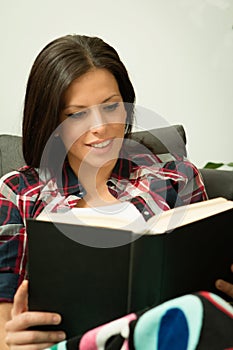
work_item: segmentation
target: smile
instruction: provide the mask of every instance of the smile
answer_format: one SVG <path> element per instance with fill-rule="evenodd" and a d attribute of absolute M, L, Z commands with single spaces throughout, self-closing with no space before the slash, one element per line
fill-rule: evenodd
<path fill-rule="evenodd" d="M 99 143 L 94 143 L 90 145 L 91 147 L 98 148 L 104 148 L 108 146 L 112 141 L 113 140 L 106 140 L 106 141 Z"/>

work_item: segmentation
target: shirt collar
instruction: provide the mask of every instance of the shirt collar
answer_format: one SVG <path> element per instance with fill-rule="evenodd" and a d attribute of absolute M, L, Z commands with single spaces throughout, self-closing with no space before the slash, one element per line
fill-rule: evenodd
<path fill-rule="evenodd" d="M 65 196 L 73 194 L 75 195 L 84 196 L 85 190 L 79 181 L 68 162 L 69 161 L 65 161 L 63 168 L 62 178 L 63 186 L 62 191 Z M 130 159 L 129 155 L 125 151 L 121 150 L 119 157 L 114 167 L 111 175 L 108 181 L 108 184 L 112 183 L 116 185 L 117 182 L 123 179 L 129 179 L 133 167 L 133 163 Z"/>
<path fill-rule="evenodd" d="M 63 165 L 61 177 L 59 179 L 59 173 L 55 181 L 55 178 L 48 181 L 42 192 L 49 192 L 52 190 L 59 193 L 63 196 L 68 197 L 66 196 L 73 195 L 83 197 L 85 194 L 85 190 L 69 164 L 68 160 L 66 160 Z M 129 179 L 134 165 L 130 158 L 130 157 L 126 151 L 122 149 L 120 152 L 119 157 L 114 167 L 111 175 L 108 181 L 108 185 L 117 186 L 117 183 L 123 179 Z"/>
<path fill-rule="evenodd" d="M 63 166 L 62 175 L 62 188 L 59 188 L 60 191 L 63 191 L 64 196 L 67 196 L 72 194 L 82 196 L 84 195 L 85 191 L 83 187 L 72 169 L 68 161 L 66 161 Z"/>
<path fill-rule="evenodd" d="M 129 179 L 131 174 L 133 165 L 132 162 L 126 154 L 120 154 L 120 155 L 114 167 L 111 175 L 108 181 L 110 181 L 115 180 L 119 181 L 123 179 Z M 116 181 L 112 181 L 114 182 Z"/>

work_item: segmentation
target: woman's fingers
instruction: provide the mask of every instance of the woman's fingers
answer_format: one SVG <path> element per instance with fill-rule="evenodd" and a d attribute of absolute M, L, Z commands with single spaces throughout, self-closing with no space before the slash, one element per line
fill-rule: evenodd
<path fill-rule="evenodd" d="M 233 263 L 231 266 L 231 270 L 233 273 Z"/>
<path fill-rule="evenodd" d="M 216 288 L 220 290 L 229 296 L 233 298 L 233 284 L 221 279 L 218 279 L 215 283 Z M 233 273 L 233 265 L 232 263 L 230 268 Z"/>
<path fill-rule="evenodd" d="M 19 314 L 28 310 L 28 281 L 26 280 L 24 280 L 19 287 L 14 297 L 14 302 L 12 310 L 12 317 L 14 317 Z"/>
<path fill-rule="evenodd" d="M 14 346 L 7 344 L 10 346 L 10 350 L 43 350 L 51 347 L 55 344 L 53 343 L 42 343 L 44 344 L 40 344 L 32 345 L 34 344 L 22 345 L 12 345 Z"/>
<path fill-rule="evenodd" d="M 65 339 L 65 333 L 62 331 L 47 331 L 31 330 L 27 330 L 28 327 L 43 325 L 55 325 L 59 324 L 61 320 L 61 316 L 57 314 L 40 312 L 26 312 L 21 314 L 14 317 L 11 321 L 7 322 L 6 327 L 7 334 L 6 338 L 6 342 L 8 346 L 10 346 L 11 350 L 17 349 L 18 350 L 27 350 L 35 349 L 37 350 L 44 349 L 51 346 L 55 343 L 59 342 Z"/>
<path fill-rule="evenodd" d="M 28 311 L 28 282 L 24 281 L 20 286 L 17 291 L 14 298 L 14 302 L 12 310 L 12 319 L 6 323 L 5 327 L 7 336 L 6 337 L 6 342 L 11 350 L 41 350 L 50 347 L 56 343 L 61 341 L 65 339 L 65 333 L 62 331 L 55 331 L 35 330 L 30 327 L 37 326 L 45 325 L 47 326 L 52 325 L 56 325 L 60 324 L 61 320 L 61 316 L 59 314 L 46 312 L 40 312 Z"/>
<path fill-rule="evenodd" d="M 44 312 L 36 312 L 28 311 L 30 312 L 25 312 L 16 316 L 11 320 L 6 323 L 6 331 L 9 332 L 16 331 L 14 332 L 25 330 L 30 327 L 34 326 L 45 325 L 58 325 L 61 321 L 61 317 L 59 314 Z"/>
<path fill-rule="evenodd" d="M 220 290 L 226 294 L 233 298 L 233 284 L 232 284 L 221 279 L 218 279 L 215 284 L 216 288 Z"/>
<path fill-rule="evenodd" d="M 39 345 L 44 344 L 53 344 L 61 341 L 65 339 L 65 333 L 61 331 L 31 331 L 28 330 L 24 331 L 19 332 L 21 333 L 9 332 L 7 333 L 6 342 L 9 345 L 14 345 L 14 346 L 35 344 Z"/>

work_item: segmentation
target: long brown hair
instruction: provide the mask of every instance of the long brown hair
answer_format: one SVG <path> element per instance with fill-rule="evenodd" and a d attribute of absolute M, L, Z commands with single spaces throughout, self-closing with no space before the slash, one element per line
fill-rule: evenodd
<path fill-rule="evenodd" d="M 62 98 L 66 90 L 73 81 L 94 67 L 99 68 L 105 68 L 113 74 L 117 82 L 124 102 L 126 102 L 127 117 L 126 126 L 126 138 L 130 134 L 133 121 L 133 113 L 135 98 L 135 93 L 126 69 L 115 49 L 101 39 L 96 37 L 92 37 L 77 35 L 68 35 L 57 39 L 48 44 L 38 55 L 32 67 L 28 80 L 25 98 L 23 121 L 23 152 L 26 163 L 30 166 L 35 167 L 39 167 L 43 151 L 50 136 L 59 124 L 59 117 L 62 107 Z"/>

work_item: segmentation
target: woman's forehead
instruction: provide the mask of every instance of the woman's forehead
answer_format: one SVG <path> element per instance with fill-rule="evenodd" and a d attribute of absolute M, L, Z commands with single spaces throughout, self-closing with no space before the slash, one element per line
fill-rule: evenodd
<path fill-rule="evenodd" d="M 76 106 L 80 108 L 84 108 L 93 105 L 100 104 L 106 102 L 112 98 L 117 97 L 121 97 L 117 81 L 116 80 L 112 73 L 105 69 L 93 69 L 73 81 L 70 85 L 66 91 L 64 95 L 64 104 L 66 109 L 69 106 Z"/>

